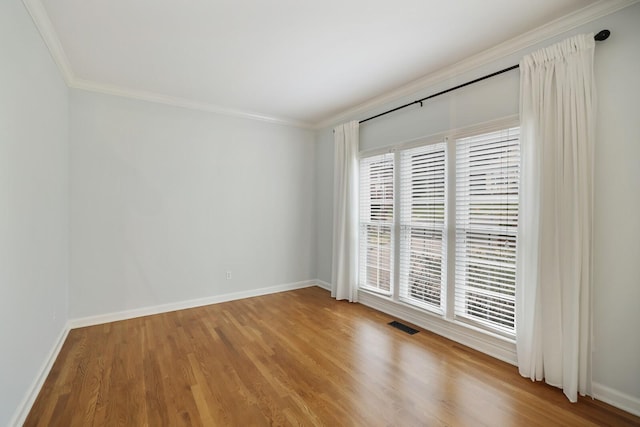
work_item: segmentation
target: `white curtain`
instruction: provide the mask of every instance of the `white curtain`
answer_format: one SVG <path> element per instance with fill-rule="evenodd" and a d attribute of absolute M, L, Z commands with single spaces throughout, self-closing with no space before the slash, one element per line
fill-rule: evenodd
<path fill-rule="evenodd" d="M 593 166 L 595 111 L 595 89 L 593 72 L 594 42 L 593 34 L 576 36 L 524 57 L 520 64 L 521 80 L 521 169 L 520 206 L 517 253 L 516 332 L 518 364 L 521 375 L 562 388 L 569 401 L 576 402 L 578 394 L 590 394 L 591 381 L 590 366 L 591 304 L 590 300 L 592 237 Z"/>
<path fill-rule="evenodd" d="M 332 296 L 338 300 L 345 299 L 351 302 L 357 302 L 357 273 L 358 203 L 357 199 L 358 183 L 358 161 L 359 127 L 358 121 L 353 121 L 339 126 L 334 129 L 334 197 L 333 230 Z"/>

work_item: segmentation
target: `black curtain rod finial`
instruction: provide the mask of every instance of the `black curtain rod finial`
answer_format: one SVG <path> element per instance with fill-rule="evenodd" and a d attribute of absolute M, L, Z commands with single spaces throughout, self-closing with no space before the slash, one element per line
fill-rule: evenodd
<path fill-rule="evenodd" d="M 610 31 L 606 29 L 604 29 L 596 34 L 593 38 L 597 41 L 603 41 L 609 38 L 610 34 Z"/>

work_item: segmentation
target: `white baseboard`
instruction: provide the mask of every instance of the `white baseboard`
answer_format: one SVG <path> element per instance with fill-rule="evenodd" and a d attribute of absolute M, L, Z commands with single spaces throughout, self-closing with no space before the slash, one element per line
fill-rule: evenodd
<path fill-rule="evenodd" d="M 69 328 L 65 326 L 59 335 L 43 364 L 34 381 L 17 408 L 13 417 L 8 425 L 17 427 L 23 425 L 53 365 L 64 343 L 69 332 Z"/>
<path fill-rule="evenodd" d="M 330 283 L 317 279 L 315 280 L 315 285 L 326 290 L 331 292 L 332 290 L 332 286 Z"/>
<path fill-rule="evenodd" d="M 130 319 L 145 316 L 186 309 L 258 296 L 281 292 L 315 286 L 317 282 L 316 280 L 308 280 L 288 284 L 278 285 L 270 287 L 249 290 L 218 295 L 196 299 L 141 308 L 74 319 L 70 319 L 67 325 L 69 329 L 73 329 L 83 327 Z"/>
<path fill-rule="evenodd" d="M 359 291 L 359 303 L 370 307 L 411 323 L 449 339 L 516 366 L 516 354 L 515 343 L 500 337 L 488 335 L 484 332 L 477 331 L 470 327 L 448 321 L 421 311 L 407 305 L 394 302 L 367 292 Z"/>
<path fill-rule="evenodd" d="M 596 382 L 592 382 L 592 397 L 596 399 L 616 407 L 637 416 L 640 416 L 640 399 L 636 397 L 626 394 Z"/>

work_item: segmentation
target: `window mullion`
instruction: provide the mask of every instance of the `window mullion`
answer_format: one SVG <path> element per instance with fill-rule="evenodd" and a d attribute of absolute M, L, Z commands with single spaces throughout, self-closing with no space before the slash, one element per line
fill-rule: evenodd
<path fill-rule="evenodd" d="M 394 244 L 393 263 L 395 267 L 394 270 L 394 285 L 392 289 L 392 297 L 394 301 L 399 301 L 400 267 L 400 254 L 402 242 L 401 239 L 404 238 L 400 225 L 401 213 L 401 166 L 400 155 L 394 152 L 394 205 L 393 228 Z"/>
<path fill-rule="evenodd" d="M 446 306 L 443 307 L 446 320 L 453 320 L 455 316 L 455 280 L 456 260 L 455 256 L 456 252 L 456 209 L 456 172 L 455 168 L 456 150 L 455 140 L 451 138 L 446 138 L 445 176 L 446 196 L 445 209 L 446 215 L 445 219 L 446 265 L 446 279 L 444 292 L 446 297 Z"/>

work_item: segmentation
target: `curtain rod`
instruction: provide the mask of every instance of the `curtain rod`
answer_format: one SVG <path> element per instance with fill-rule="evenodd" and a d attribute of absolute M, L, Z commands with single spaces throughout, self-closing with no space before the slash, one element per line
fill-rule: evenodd
<path fill-rule="evenodd" d="M 359 121 L 360 124 L 371 120 L 405 108 L 415 104 L 420 104 L 421 108 L 423 102 L 430 99 L 464 87 L 515 69 L 519 68 L 519 64 L 517 64 L 506 68 L 470 81 L 417 100 L 386 111 L 365 119 Z M 610 35 L 610 31 L 605 29 L 597 33 L 593 38 L 597 41 L 605 41 Z"/>

